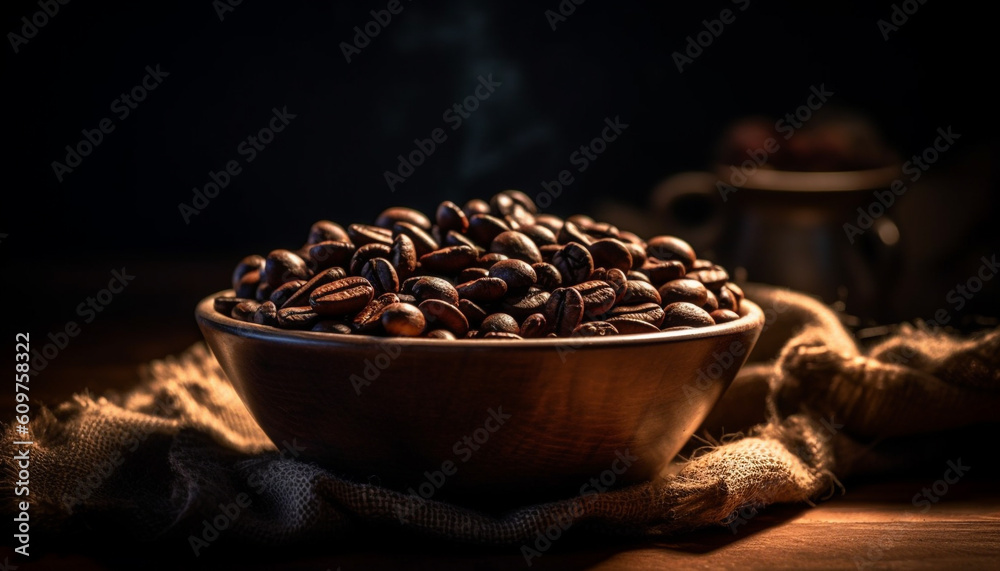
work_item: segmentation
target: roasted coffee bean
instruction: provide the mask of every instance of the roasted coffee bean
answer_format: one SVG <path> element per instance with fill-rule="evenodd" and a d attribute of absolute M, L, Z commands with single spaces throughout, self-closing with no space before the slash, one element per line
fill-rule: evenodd
<path fill-rule="evenodd" d="M 481 278 L 455 286 L 460 298 L 469 299 L 478 303 L 488 303 L 502 298 L 507 292 L 507 285 L 502 279 L 491 277 Z"/>
<path fill-rule="evenodd" d="M 456 278 L 456 282 L 462 283 L 489 276 L 489 270 L 478 267 L 468 267 L 459 272 Z"/>
<path fill-rule="evenodd" d="M 614 289 L 605 282 L 598 280 L 593 280 L 570 286 L 580 292 L 584 301 L 585 309 L 585 315 L 592 317 L 603 314 L 609 310 L 614 304 L 616 295 Z"/>
<path fill-rule="evenodd" d="M 589 279 L 595 268 L 592 257 L 584 245 L 572 242 L 563 246 L 559 251 L 554 254 L 552 263 L 560 272 L 562 283 L 565 286 L 578 284 Z"/>
<path fill-rule="evenodd" d="M 503 331 L 489 331 L 482 335 L 485 339 L 518 340 L 524 339 L 516 333 L 509 332 Z"/>
<path fill-rule="evenodd" d="M 309 304 L 309 296 L 316 288 L 346 277 L 346 273 L 341 267 L 334 267 L 323 271 L 304 283 L 290 296 L 280 305 L 275 297 L 277 291 L 272 294 L 271 298 L 279 308 L 286 307 L 301 306 L 305 306 Z"/>
<path fill-rule="evenodd" d="M 350 260 L 356 249 L 353 244 L 347 241 L 324 241 L 311 246 L 309 249 L 309 260 L 314 271 L 318 272 L 331 267 L 348 267 Z"/>
<path fill-rule="evenodd" d="M 549 292 L 534 288 L 530 288 L 525 294 L 517 294 L 506 297 L 499 305 L 500 310 L 511 315 L 521 321 L 531 314 L 544 312 L 544 308 L 550 296 Z"/>
<path fill-rule="evenodd" d="M 511 198 L 515 203 L 521 206 L 529 213 L 533 215 L 538 214 L 538 210 L 534 201 L 528 195 L 521 191 L 517 190 L 504 190 L 497 194 L 499 194 Z"/>
<path fill-rule="evenodd" d="M 686 302 L 675 302 L 664 307 L 664 320 L 661 326 L 665 329 L 681 326 L 700 327 L 714 325 L 715 323 L 710 314 L 696 305 Z"/>
<path fill-rule="evenodd" d="M 578 325 L 582 322 L 585 308 L 583 298 L 579 291 L 575 289 L 563 287 L 553 290 L 544 308 L 544 314 L 553 331 L 560 337 L 569 336 Z"/>
<path fill-rule="evenodd" d="M 646 274 L 652 284 L 659 286 L 666 282 L 686 276 L 685 275 L 685 269 L 682 262 L 675 260 L 665 261 L 649 258 L 640 271 Z"/>
<path fill-rule="evenodd" d="M 610 238 L 618 240 L 620 233 L 619 229 L 610 223 L 602 222 L 596 222 L 585 229 L 587 234 L 598 239 Z"/>
<path fill-rule="evenodd" d="M 648 275 L 641 271 L 634 270 L 627 272 L 627 276 L 630 281 L 640 281 L 651 284 L 651 281 Z"/>
<path fill-rule="evenodd" d="M 405 294 L 399 293 L 398 296 L 400 302 L 405 303 L 409 303 L 413 305 L 417 305 L 418 303 L 416 297 L 410 294 Z"/>
<path fill-rule="evenodd" d="M 470 216 L 467 234 L 478 245 L 488 249 L 495 237 L 504 232 L 511 230 L 508 224 L 503 220 L 487 214 L 478 214 Z"/>
<path fill-rule="evenodd" d="M 248 322 L 252 321 L 255 313 L 260 304 L 258 302 L 251 300 L 245 300 L 236 305 L 231 311 L 231 317 L 239 320 Z"/>
<path fill-rule="evenodd" d="M 611 286 L 615 293 L 615 304 L 619 304 L 627 293 L 628 280 L 624 272 L 619 269 L 615 268 L 607 271 L 604 281 Z"/>
<path fill-rule="evenodd" d="M 503 313 L 492 313 L 485 318 L 479 328 L 481 336 L 491 332 L 519 333 L 520 327 L 516 319 L 510 315 Z"/>
<path fill-rule="evenodd" d="M 713 268 L 715 264 L 712 261 L 703 259 L 696 259 L 692 265 L 691 270 L 708 269 Z"/>
<path fill-rule="evenodd" d="M 221 314 L 229 316 L 232 316 L 232 311 L 236 306 L 245 301 L 253 301 L 249 299 L 227 296 L 221 296 L 215 298 L 213 301 L 213 307 L 215 311 Z"/>
<path fill-rule="evenodd" d="M 393 227 L 393 235 L 405 234 L 410 238 L 413 243 L 418 258 L 439 248 L 438 244 L 428 232 L 413 224 L 406 222 L 397 222 Z"/>
<path fill-rule="evenodd" d="M 707 290 L 708 294 L 706 302 L 702 307 L 702 308 L 711 313 L 713 311 L 719 308 L 717 296 L 710 290 Z"/>
<path fill-rule="evenodd" d="M 400 286 L 399 295 L 412 295 L 413 291 L 413 285 L 425 276 L 411 276 L 403 281 Z"/>
<path fill-rule="evenodd" d="M 406 234 L 398 234 L 393 240 L 388 258 L 391 264 L 395 267 L 398 277 L 404 280 L 412 276 L 416 270 L 418 265 L 418 257 L 412 240 Z"/>
<path fill-rule="evenodd" d="M 549 263 L 543 262 L 534 264 L 531 266 L 536 275 L 536 286 L 546 291 L 550 291 L 562 285 L 562 279 L 561 274 L 555 266 Z"/>
<path fill-rule="evenodd" d="M 253 316 L 253 322 L 260 325 L 274 326 L 278 326 L 277 315 L 277 308 L 275 304 L 269 300 L 259 305 Z"/>
<path fill-rule="evenodd" d="M 646 250 L 648 256 L 657 258 L 662 261 L 676 260 L 682 263 L 686 269 L 690 269 L 696 260 L 696 256 L 692 247 L 685 241 L 673 236 L 658 236 L 648 240 Z"/>
<path fill-rule="evenodd" d="M 700 307 L 705 306 L 708 301 L 708 297 L 709 293 L 706 287 L 700 282 L 696 280 L 685 278 L 668 281 L 657 290 L 661 298 L 661 303 L 665 306 L 677 302 L 688 302 Z"/>
<path fill-rule="evenodd" d="M 431 252 L 420 257 L 420 264 L 422 268 L 429 271 L 443 274 L 452 275 L 473 264 L 477 261 L 478 257 L 476 250 L 467 246 L 449 246 Z"/>
<path fill-rule="evenodd" d="M 282 285 L 274 290 L 268 298 L 278 308 L 285 306 L 287 301 L 293 297 L 305 284 L 310 282 L 302 280 L 293 280 Z M 306 295 L 305 303 L 291 304 L 294 305 L 304 305 L 308 303 Z M 339 277 L 344 277 L 345 275 L 341 269 Z M 324 275 L 320 274 L 311 279 Z"/>
<path fill-rule="evenodd" d="M 321 220 L 314 223 L 310 229 L 307 239 L 307 245 L 313 245 L 328 241 L 345 242 L 350 242 L 350 237 L 343 227 L 329 220 Z"/>
<path fill-rule="evenodd" d="M 742 302 L 745 296 L 742 288 L 735 283 L 731 282 L 727 282 L 724 287 L 730 290 L 734 297 L 736 302 L 733 311 L 739 313 Z"/>
<path fill-rule="evenodd" d="M 370 302 L 355 315 L 351 322 L 351 326 L 360 333 L 367 334 L 375 334 L 382 331 L 381 317 L 385 308 L 393 304 L 400 303 L 399 297 L 393 293 L 383 293 Z"/>
<path fill-rule="evenodd" d="M 498 253 L 485 253 L 478 258 L 475 266 L 489 270 L 495 263 L 509 259 L 506 255 Z"/>
<path fill-rule="evenodd" d="M 548 227 L 538 224 L 531 224 L 533 225 L 523 226 L 518 230 L 529 237 L 539 247 L 547 245 L 557 245 L 558 243 L 555 235 Z"/>
<path fill-rule="evenodd" d="M 317 288 L 310 294 L 309 302 L 315 312 L 325 316 L 342 316 L 356 313 L 365 307 L 375 296 L 375 289 L 365 278 L 357 276 L 349 276 L 324 285 Z"/>
<path fill-rule="evenodd" d="M 624 273 L 630 271 L 633 266 L 632 255 L 625 243 L 615 238 L 610 238 L 606 237 L 600 238 L 594 237 L 590 244 L 586 246 L 591 255 L 596 268 L 605 268 L 606 270 L 619 269 Z"/>
<path fill-rule="evenodd" d="M 481 253 L 485 251 L 468 237 L 453 230 L 447 232 L 444 242 L 445 246 L 467 246 L 477 251 L 477 253 Z"/>
<path fill-rule="evenodd" d="M 395 303 L 386 307 L 382 313 L 381 319 L 383 327 L 387 334 L 394 336 L 403 336 L 412 337 L 419 336 L 424 330 L 426 323 L 423 313 L 416 307 L 409 304 L 399 303 Z"/>
<path fill-rule="evenodd" d="M 311 273 L 305 261 L 290 250 L 278 249 L 269 253 L 266 259 L 261 281 L 266 283 L 273 288 L 277 288 L 285 282 L 298 279 L 309 279 Z"/>
<path fill-rule="evenodd" d="M 468 230 L 469 224 L 468 217 L 459 206 L 450 201 L 444 201 L 438 207 L 436 213 L 436 222 L 443 232 L 454 231 L 458 233 L 464 233 Z"/>
<path fill-rule="evenodd" d="M 491 210 L 490 206 L 486 201 L 479 199 L 470 199 L 463 207 L 463 211 L 470 220 L 475 214 L 490 214 Z"/>
<path fill-rule="evenodd" d="M 731 310 L 725 309 L 718 309 L 709 313 L 716 324 L 722 324 L 738 320 L 740 316 Z"/>
<path fill-rule="evenodd" d="M 497 253 L 505 255 L 511 259 L 516 259 L 531 263 L 541 262 L 542 258 L 541 254 L 534 242 L 526 235 L 520 232 L 514 231 L 509 231 L 498 234 L 492 241 L 489 248 L 491 253 Z"/>
<path fill-rule="evenodd" d="M 614 307 L 606 313 L 609 318 L 625 318 L 636 319 L 648 322 L 658 327 L 662 324 L 665 316 L 664 310 L 658 304 L 652 303 L 628 306 L 625 305 Z"/>
<path fill-rule="evenodd" d="M 392 229 L 396 223 L 403 222 L 411 224 L 425 231 L 430 231 L 432 226 L 431 221 L 422 213 L 416 210 L 404 207 L 390 207 L 382 212 L 377 218 L 374 225 L 386 229 Z"/>
<path fill-rule="evenodd" d="M 619 230 L 619 234 L 618 238 L 624 242 L 639 245 L 645 249 L 646 242 L 633 232 L 623 230 Z"/>
<path fill-rule="evenodd" d="M 716 296 L 718 304 L 718 309 L 734 311 L 738 310 L 736 299 L 730 288 L 727 285 L 720 288 Z"/>
<path fill-rule="evenodd" d="M 374 258 L 366 262 L 360 271 L 360 275 L 369 281 L 370 284 L 374 287 L 376 294 L 389 293 L 394 293 L 398 292 L 399 286 L 399 280 L 395 270 L 390 262 L 384 258 Z"/>
<path fill-rule="evenodd" d="M 493 196 L 490 201 L 491 209 L 491 213 L 496 217 L 504 219 L 513 230 L 534 223 L 534 218 L 532 213 L 527 210 L 523 204 L 516 201 L 508 194 L 501 192 Z"/>
<path fill-rule="evenodd" d="M 348 226 L 347 231 L 350 241 L 354 244 L 359 247 L 369 244 L 376 243 L 387 245 L 391 245 L 393 238 L 392 230 L 376 226 L 359 224 L 352 224 Z"/>
<path fill-rule="evenodd" d="M 525 290 L 536 283 L 537 277 L 536 273 L 532 266 L 525 261 L 514 259 L 508 259 L 496 263 L 489 269 L 488 274 L 490 277 L 502 279 L 506 284 L 507 290 L 511 292 Z"/>
<path fill-rule="evenodd" d="M 391 255 L 391 247 L 385 244 L 379 243 L 370 243 L 358 248 L 352 257 L 349 264 L 349 273 L 352 275 L 359 275 L 361 270 L 368 261 L 375 258 L 384 258 L 388 259 Z"/>
<path fill-rule="evenodd" d="M 566 220 L 574 224 L 582 230 L 583 229 L 592 225 L 597 222 L 591 217 L 587 215 L 583 214 L 576 214 L 569 216 Z"/>
<path fill-rule="evenodd" d="M 427 299 L 438 299 L 445 301 L 454 305 L 458 303 L 459 297 L 458 293 L 453 285 L 445 279 L 429 276 L 424 276 L 415 281 L 412 286 L 412 294 L 421 302 Z"/>
<path fill-rule="evenodd" d="M 430 338 L 446 340 L 455 340 L 456 336 L 449 331 L 444 329 L 438 329 L 430 331 L 426 334 L 426 337 Z"/>
<path fill-rule="evenodd" d="M 547 321 L 543 313 L 534 313 L 525 318 L 521 325 L 519 334 L 524 338 L 542 338 L 548 331 Z"/>
<path fill-rule="evenodd" d="M 589 245 L 594 239 L 589 236 L 580 229 L 578 225 L 568 219 L 562 226 L 557 236 L 557 240 L 559 244 L 564 245 L 575 242 L 583 246 Z"/>
<path fill-rule="evenodd" d="M 311 331 L 318 332 L 340 334 L 345 335 L 353 333 L 351 327 L 344 323 L 336 320 L 324 320 L 319 322 L 312 326 Z"/>
<path fill-rule="evenodd" d="M 255 298 L 257 289 L 261 282 L 260 278 L 261 272 L 256 269 L 242 275 L 239 282 L 235 285 L 234 290 L 235 296 L 240 298 L 249 299 Z"/>
<path fill-rule="evenodd" d="M 427 329 L 444 329 L 449 331 L 458 337 L 464 336 L 469 329 L 469 324 L 468 320 L 458 307 L 449 303 L 435 299 L 429 299 L 420 303 L 418 307 L 425 317 L 426 324 Z"/>
<path fill-rule="evenodd" d="M 298 330 L 311 329 L 320 319 L 320 315 L 310 307 L 287 307 L 278 310 L 277 315 L 278 327 L 285 329 L 293 329 Z"/>
<path fill-rule="evenodd" d="M 263 302 L 268 300 L 270 296 L 273 292 L 275 288 L 271 286 L 265 282 L 258 283 L 258 287 L 255 293 L 254 299 L 259 302 Z"/>
<path fill-rule="evenodd" d="M 592 321 L 583 323 L 572 332 L 571 336 L 578 337 L 592 337 L 617 335 L 619 332 L 613 324 L 605 321 Z"/>
<path fill-rule="evenodd" d="M 725 285 L 729 278 L 728 273 L 720 266 L 717 265 L 710 269 L 705 269 L 695 270 L 686 274 L 686 277 L 700 281 L 709 289 L 715 291 Z"/>
<path fill-rule="evenodd" d="M 471 327 L 479 327 L 488 314 L 488 312 L 478 305 L 470 300 L 462 299 L 458 302 L 457 306 L 464 316 L 465 316 Z"/>
<path fill-rule="evenodd" d="M 559 233 L 564 223 L 562 219 L 556 216 L 549 214 L 537 214 L 535 218 L 535 223 L 545 227 L 552 231 L 553 235 L 558 236 Z"/>
<path fill-rule="evenodd" d="M 619 334 L 633 334 L 656 333 L 660 331 L 659 327 L 647 321 L 626 317 L 612 317 L 607 319 L 607 322 L 612 324 L 618 330 Z"/>
<path fill-rule="evenodd" d="M 242 259 L 237 265 L 232 275 L 232 288 L 235 290 L 240 290 L 243 284 L 244 294 L 252 281 L 253 283 L 253 292 L 256 288 L 256 283 L 259 283 L 260 277 L 264 269 L 266 262 L 264 257 L 257 255 L 250 255 Z M 247 280 L 244 286 L 244 277 L 256 272 L 256 279 L 252 278 Z M 237 297 L 246 297 L 248 298 L 253 296 L 252 291 L 250 294 L 241 296 L 237 293 Z"/>
<path fill-rule="evenodd" d="M 607 269 L 603 267 L 597 267 L 591 274 L 588 280 L 584 281 L 590 281 L 597 280 L 604 281 L 607 276 Z"/>
<path fill-rule="evenodd" d="M 640 270 L 647 261 L 647 256 L 645 252 L 645 249 L 642 245 L 629 242 L 623 242 L 632 259 L 632 265 L 630 270 Z"/>
<path fill-rule="evenodd" d="M 626 291 L 619 303 L 626 305 L 635 305 L 647 303 L 654 303 L 662 306 L 661 297 L 657 289 L 647 282 L 636 280 L 629 280 L 626 287 Z"/>
<path fill-rule="evenodd" d="M 553 258 L 556 253 L 561 250 L 562 246 L 558 244 L 552 244 L 548 245 L 544 245 L 539 247 L 539 251 L 542 257 L 543 262 L 552 263 Z"/>

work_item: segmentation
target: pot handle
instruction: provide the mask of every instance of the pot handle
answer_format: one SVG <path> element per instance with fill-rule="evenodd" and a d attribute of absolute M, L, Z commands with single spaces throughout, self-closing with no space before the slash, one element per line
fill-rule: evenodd
<path fill-rule="evenodd" d="M 684 238 L 698 251 L 711 249 L 717 244 L 725 226 L 724 207 L 725 198 L 716 185 L 720 180 L 716 174 L 703 171 L 687 171 L 670 176 L 655 187 L 651 194 L 651 203 L 654 213 L 658 220 L 664 223 L 670 232 Z"/>

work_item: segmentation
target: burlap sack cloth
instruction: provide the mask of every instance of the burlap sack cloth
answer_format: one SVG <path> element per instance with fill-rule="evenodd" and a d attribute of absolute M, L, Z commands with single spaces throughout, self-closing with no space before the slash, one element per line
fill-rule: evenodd
<path fill-rule="evenodd" d="M 491 515 L 374 486 L 346 481 L 325 470 L 295 459 L 295 447 L 277 451 L 248 413 L 204 345 L 148 366 L 148 379 L 129 394 L 96 398 L 84 394 L 55 408 L 38 412 L 31 424 L 36 444 L 31 452 L 32 525 L 54 530 L 98 530 L 106 536 L 151 539 L 159 537 L 201 535 L 203 519 L 220 515 L 220 504 L 232 504 L 242 493 L 250 502 L 224 531 L 225 537 L 261 545 L 286 545 L 321 538 L 330 539 L 347 530 L 371 525 L 383 532 L 396 528 L 468 543 L 515 544 L 534 542 L 540 532 L 570 526 L 603 533 L 657 535 L 701 527 L 738 524 L 741 512 L 780 502 L 811 502 L 837 491 L 840 479 L 859 470 L 876 471 L 902 462 L 900 454 L 873 451 L 872 443 L 917 438 L 938 431 L 997 420 L 1000 403 L 1000 329 L 962 341 L 907 325 L 864 355 L 832 311 L 808 297 L 788 291 L 753 286 L 747 294 L 763 308 L 769 321 L 752 358 L 703 427 L 709 436 L 705 446 L 691 446 L 670 472 L 656 481 L 573 500 L 529 506 L 500 515 Z M 17 436 L 5 426 L 0 494 L 12 505 L 16 470 L 10 451 Z"/>

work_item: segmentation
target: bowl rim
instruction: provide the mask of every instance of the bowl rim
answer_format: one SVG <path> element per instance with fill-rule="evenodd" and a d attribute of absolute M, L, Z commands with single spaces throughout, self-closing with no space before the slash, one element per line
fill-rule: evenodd
<path fill-rule="evenodd" d="M 517 339 L 466 339 L 446 340 L 417 337 L 396 337 L 355 334 L 348 335 L 298 330 L 288 330 L 242 321 L 217 313 L 214 308 L 214 298 L 226 295 L 232 296 L 235 292 L 231 289 L 214 293 L 201 300 L 196 306 L 195 315 L 199 325 L 244 338 L 280 342 L 290 341 L 325 346 L 338 346 L 351 347 L 394 344 L 404 347 L 432 347 L 436 348 L 489 349 L 505 348 L 510 349 L 570 347 L 575 350 L 584 347 L 615 347 L 656 343 L 665 343 L 734 335 L 756 329 L 759 335 L 765 321 L 764 313 L 756 303 L 746 299 L 741 302 L 740 319 L 727 323 L 691 329 L 637 334 L 627 334 L 599 337 Z"/>

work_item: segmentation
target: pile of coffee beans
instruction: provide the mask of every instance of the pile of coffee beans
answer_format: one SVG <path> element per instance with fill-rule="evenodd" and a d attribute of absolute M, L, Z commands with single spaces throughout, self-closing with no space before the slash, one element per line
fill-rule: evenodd
<path fill-rule="evenodd" d="M 539 212 L 531 199 L 520 191 L 506 190 L 486 201 L 474 199 L 461 206 L 449 201 L 441 203 L 432 218 L 410 208 L 394 207 L 383 211 L 371 225 L 353 224 L 346 228 L 324 219 L 312 225 L 305 246 L 295 251 L 281 249 L 241 259 L 232 276 L 233 296 L 215 298 L 215 311 L 235 319 L 280 328 L 331 333 L 443 338 L 515 339 L 648 333 L 708 326 L 738 320 L 743 293 L 722 267 L 698 258 L 689 244 L 673 236 L 658 236 L 646 241 L 634 234 L 580 214 L 564 219 Z"/>

